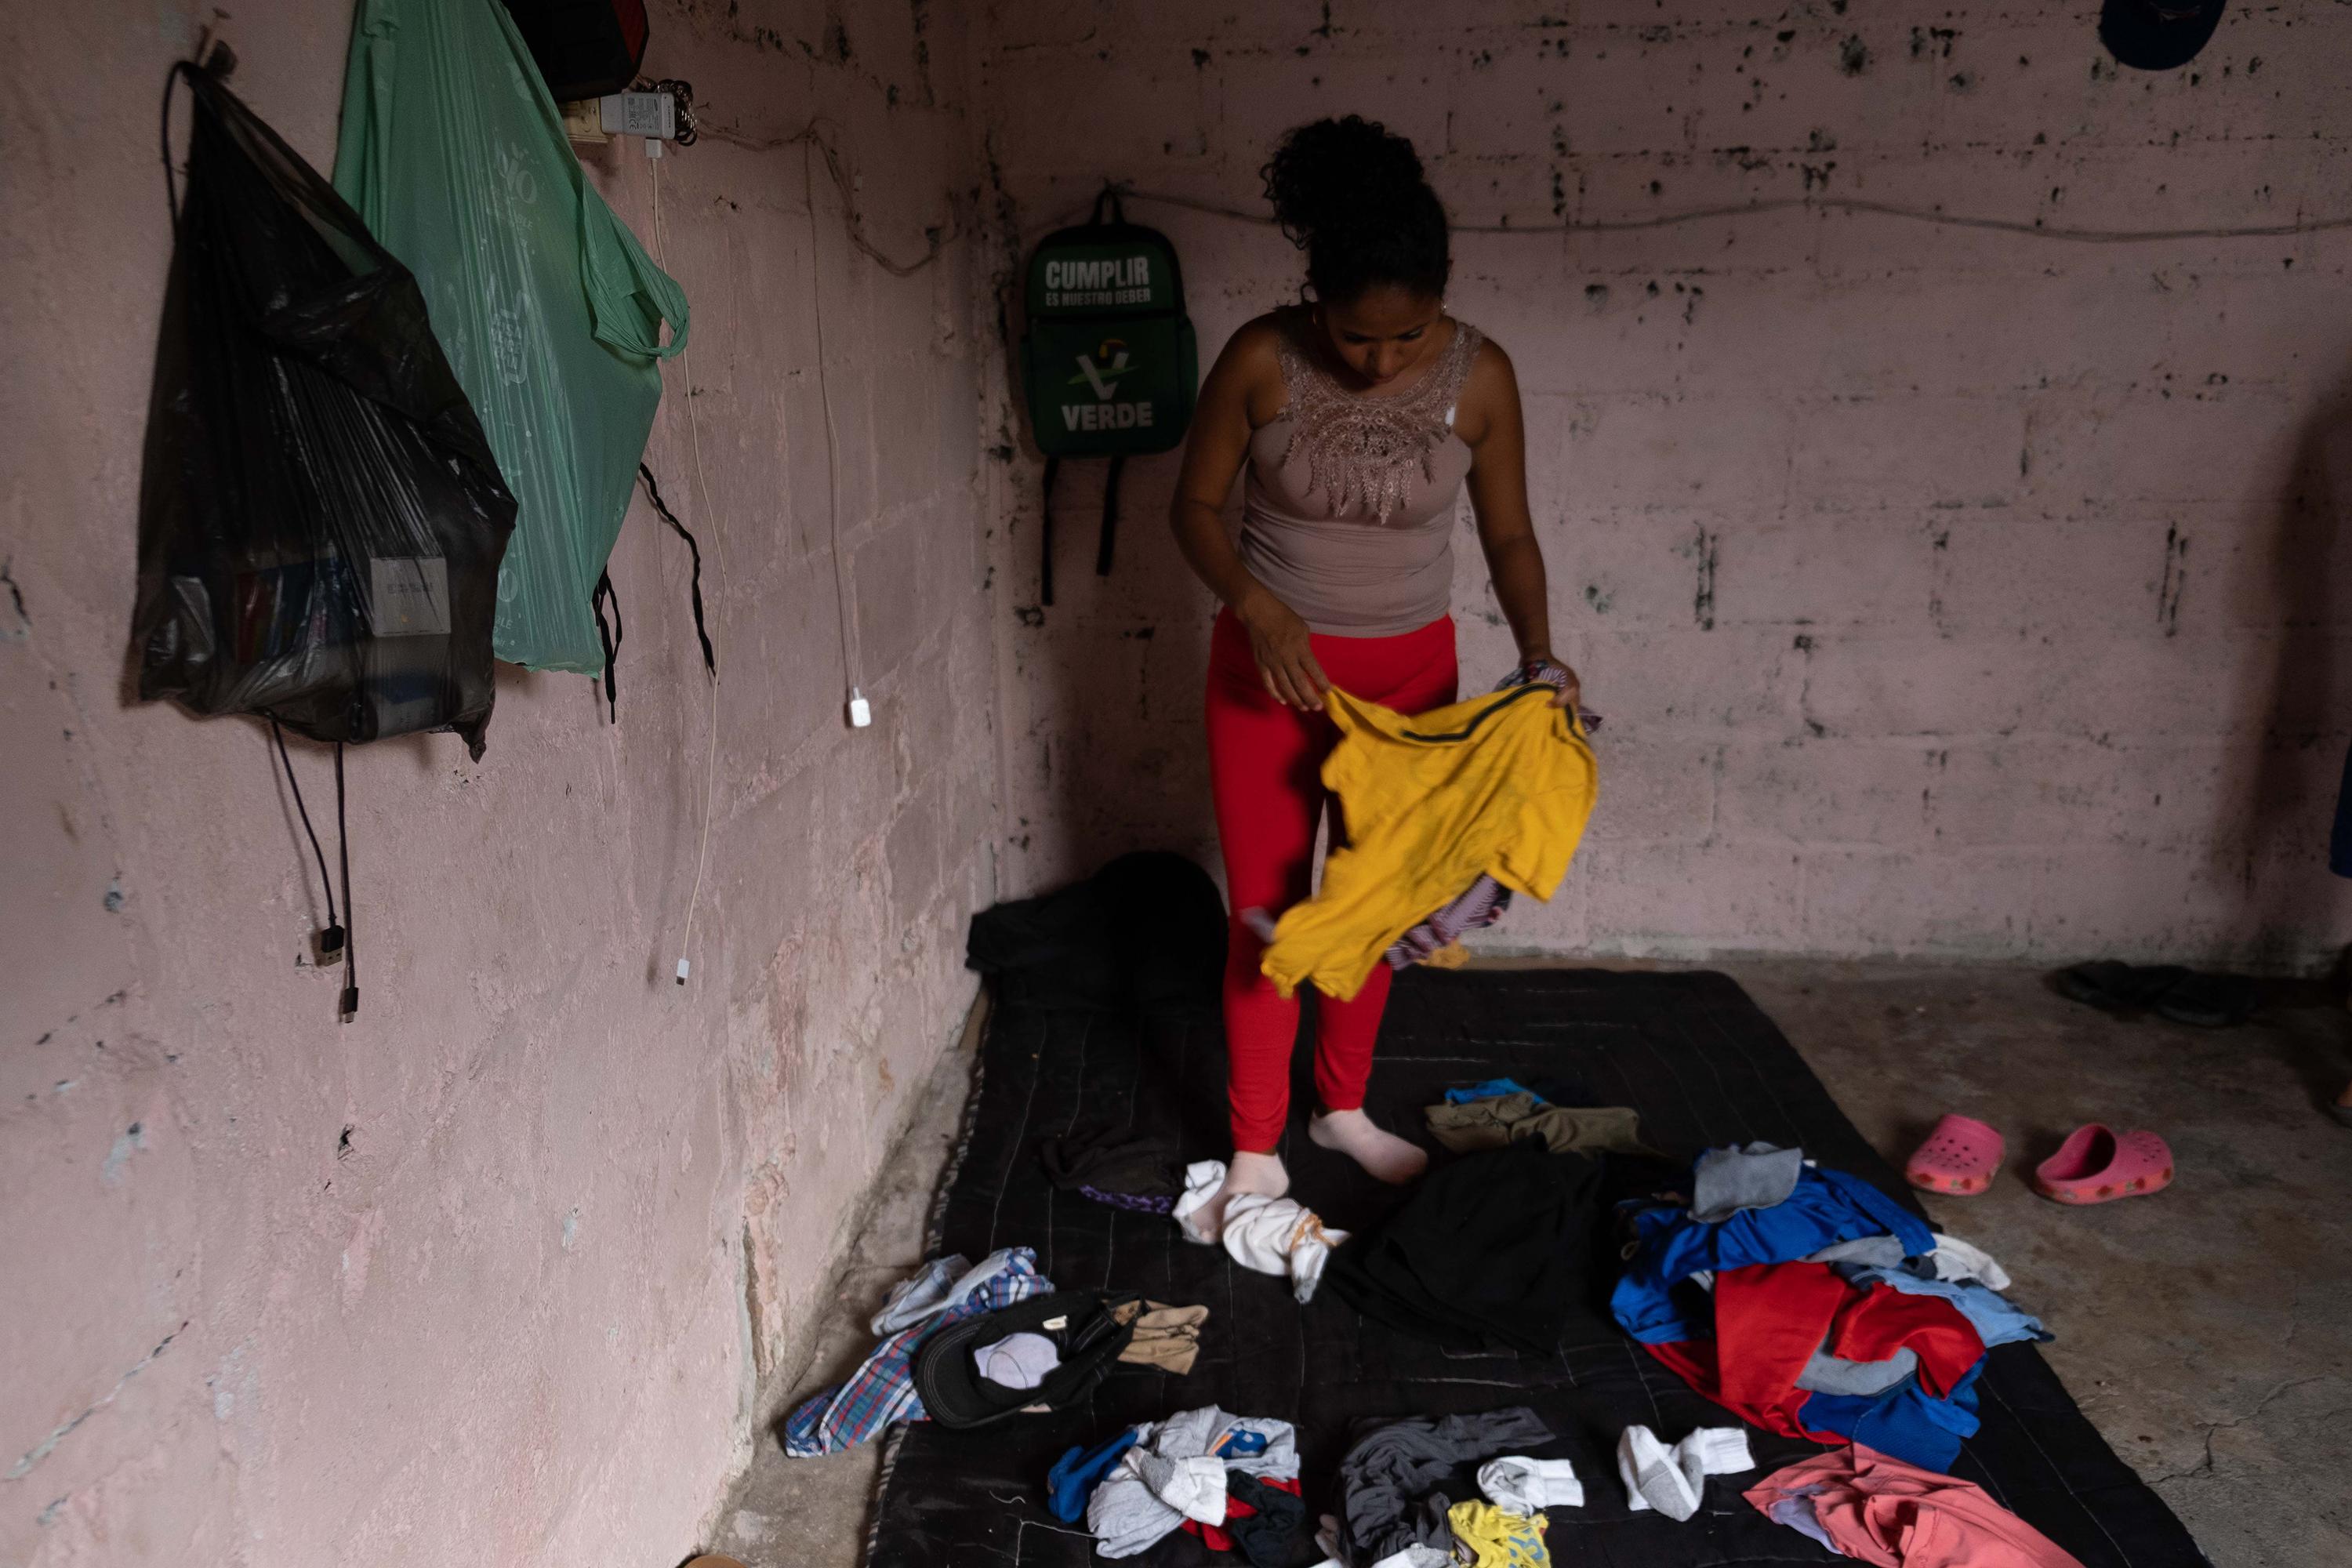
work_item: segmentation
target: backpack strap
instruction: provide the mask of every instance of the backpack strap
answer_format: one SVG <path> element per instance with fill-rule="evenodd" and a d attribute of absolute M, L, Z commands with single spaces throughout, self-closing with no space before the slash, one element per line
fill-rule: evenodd
<path fill-rule="evenodd" d="M 1041 488 L 1041 540 L 1040 603 L 1043 607 L 1054 605 L 1053 577 L 1053 526 L 1052 496 L 1061 460 L 1058 456 L 1048 456 L 1045 462 Z"/>
<path fill-rule="evenodd" d="M 1125 454 L 1113 454 L 1108 460 L 1099 527 L 1096 570 L 1098 576 L 1107 578 L 1112 571 L 1118 514 L 1118 500 Z M 1061 463 L 1061 458 L 1050 455 L 1045 461 L 1041 488 L 1041 527 L 1040 606 L 1050 606 L 1054 604 L 1053 552 L 1054 526 L 1052 497 Z"/>
<path fill-rule="evenodd" d="M 1126 454 L 1114 454 L 1109 458 L 1100 520 L 1096 569 L 1098 576 L 1107 578 L 1111 573 L 1118 517 L 1118 500 Z"/>

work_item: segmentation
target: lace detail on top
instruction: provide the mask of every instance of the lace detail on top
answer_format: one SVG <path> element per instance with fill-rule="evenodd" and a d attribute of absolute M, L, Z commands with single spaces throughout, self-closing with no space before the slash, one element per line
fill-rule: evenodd
<path fill-rule="evenodd" d="M 1293 421 L 1293 435 L 1282 460 L 1286 465 L 1303 450 L 1308 465 L 1307 494 L 1321 489 L 1334 519 L 1360 505 L 1381 526 L 1401 508 L 1416 468 L 1425 484 L 1436 480 L 1433 457 L 1452 432 L 1449 418 L 1484 337 L 1476 328 L 1457 320 L 1452 341 L 1408 393 L 1390 397 L 1368 397 L 1349 393 L 1312 362 L 1287 330 L 1278 339 L 1277 358 L 1288 401 L 1281 416 Z"/>

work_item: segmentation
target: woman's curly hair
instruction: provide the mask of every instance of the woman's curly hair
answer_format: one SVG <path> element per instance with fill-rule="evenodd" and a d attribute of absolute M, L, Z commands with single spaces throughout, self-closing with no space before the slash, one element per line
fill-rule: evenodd
<path fill-rule="evenodd" d="M 1305 123 L 1286 132 L 1261 173 L 1282 232 L 1307 253 L 1307 282 L 1318 300 L 1335 303 L 1351 300 L 1376 285 L 1396 285 L 1433 297 L 1443 297 L 1450 274 L 1449 225 L 1443 205 L 1423 175 L 1421 160 L 1407 139 L 1389 132 L 1380 123 L 1352 115 Z"/>

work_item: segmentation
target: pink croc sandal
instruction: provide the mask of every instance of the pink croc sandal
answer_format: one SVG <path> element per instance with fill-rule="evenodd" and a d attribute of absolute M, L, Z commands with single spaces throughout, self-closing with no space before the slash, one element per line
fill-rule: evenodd
<path fill-rule="evenodd" d="M 2058 1152 L 2036 1168 L 2033 1185 L 2042 1195 L 2058 1202 L 2074 1205 L 2097 1204 L 2128 1196 L 2151 1194 L 2169 1185 L 2174 1176 L 2174 1158 L 2165 1140 L 2151 1131 L 2137 1130 L 2118 1134 L 2101 1123 L 2084 1125 L 2068 1137 Z"/>
<path fill-rule="evenodd" d="M 1946 1114 L 1912 1156 L 1906 1166 L 1906 1178 L 1916 1186 L 1943 1194 L 1973 1195 L 1988 1189 L 2004 1157 L 2005 1144 L 2000 1132 L 1986 1123 L 1959 1114 Z"/>

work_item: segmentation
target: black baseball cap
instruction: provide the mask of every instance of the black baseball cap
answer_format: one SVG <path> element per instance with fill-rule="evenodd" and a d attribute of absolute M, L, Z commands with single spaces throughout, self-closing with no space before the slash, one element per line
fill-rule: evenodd
<path fill-rule="evenodd" d="M 1133 1336 L 1132 1324 L 1116 1322 L 1104 1298 L 1090 1291 L 1053 1291 L 950 1324 L 928 1339 L 918 1352 L 914 1368 L 916 1388 L 930 1417 L 945 1427 L 962 1428 L 985 1425 L 1024 1411 L 1061 1409 L 1084 1399 L 1105 1378 Z M 1022 1331 L 1041 1335 L 1055 1344 L 1061 1362 L 1035 1388 L 1017 1389 L 990 1381 L 980 1374 L 974 1358 L 975 1349 Z"/>
<path fill-rule="evenodd" d="M 2165 71 L 2185 65 L 2203 48 L 2215 31 L 2227 0 L 2105 0 L 2099 28 L 2101 39 L 2120 64 L 2140 70 Z"/>

